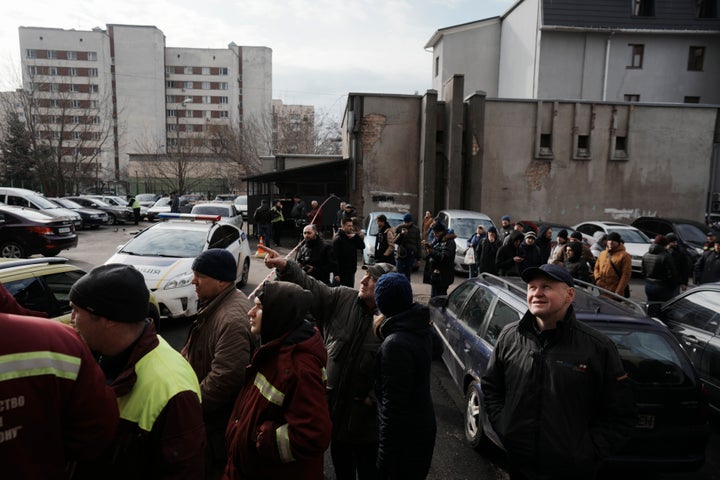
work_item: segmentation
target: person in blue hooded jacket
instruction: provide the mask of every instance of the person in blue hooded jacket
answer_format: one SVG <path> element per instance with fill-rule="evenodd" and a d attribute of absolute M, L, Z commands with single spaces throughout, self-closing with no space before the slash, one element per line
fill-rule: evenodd
<path fill-rule="evenodd" d="M 414 303 L 411 284 L 402 273 L 387 273 L 378 279 L 375 291 L 375 300 L 381 315 L 375 318 L 374 326 L 375 334 L 383 341 L 376 356 L 375 371 L 375 388 L 378 410 L 379 442 L 377 464 L 382 479 L 394 479 L 413 480 L 426 478 L 430 468 L 435 443 L 436 421 L 430 390 L 430 372 L 432 360 L 441 356 L 442 346 L 431 324 L 428 307 Z"/>

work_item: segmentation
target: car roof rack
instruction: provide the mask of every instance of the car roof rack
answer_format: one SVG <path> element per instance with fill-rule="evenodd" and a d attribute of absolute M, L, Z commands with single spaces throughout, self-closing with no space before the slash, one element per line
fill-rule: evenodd
<path fill-rule="evenodd" d="M 482 278 L 483 278 L 492 280 L 504 287 L 507 290 L 512 290 L 525 296 L 526 292 L 522 287 L 503 278 L 486 272 L 479 273 Z M 518 276 L 513 278 L 519 278 Z"/>
<path fill-rule="evenodd" d="M 69 259 L 62 257 L 54 257 L 50 258 L 39 258 L 23 259 L 13 260 L 5 262 L 0 260 L 0 269 L 5 269 L 15 267 L 44 264 L 62 264 L 67 263 Z"/>
<path fill-rule="evenodd" d="M 598 297 L 602 295 L 610 298 L 629 307 L 641 315 L 645 316 L 648 314 L 641 305 L 635 301 L 624 297 L 616 293 L 598 286 L 578 279 L 574 279 L 575 285 L 583 288 L 590 295 Z"/>

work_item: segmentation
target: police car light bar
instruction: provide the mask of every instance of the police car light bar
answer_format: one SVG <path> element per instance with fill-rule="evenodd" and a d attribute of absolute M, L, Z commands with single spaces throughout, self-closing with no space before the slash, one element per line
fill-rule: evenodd
<path fill-rule="evenodd" d="M 220 215 L 205 215 L 197 214 L 175 213 L 159 213 L 157 218 L 164 219 L 177 219 L 188 220 L 195 221 L 193 220 L 206 221 L 214 221 L 216 222 L 220 221 L 221 217 Z"/>

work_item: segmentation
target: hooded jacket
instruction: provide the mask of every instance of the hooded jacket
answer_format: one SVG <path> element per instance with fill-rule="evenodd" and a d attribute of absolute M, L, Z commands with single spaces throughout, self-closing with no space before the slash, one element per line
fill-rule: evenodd
<path fill-rule="evenodd" d="M 428 268 L 431 272 L 436 269 L 441 273 L 437 281 L 433 281 L 431 275 L 430 282 L 439 285 L 451 285 L 454 280 L 454 265 L 456 249 L 456 243 L 455 241 L 456 235 L 446 231 L 440 240 L 437 236 L 432 244 L 431 249 L 428 249 Z"/>
<path fill-rule="evenodd" d="M 680 283 L 678 274 L 674 262 L 664 246 L 653 243 L 650 247 L 648 252 L 643 255 L 641 266 L 642 266 L 642 272 L 645 277 L 647 282 L 656 283 L 671 288 L 677 287 Z"/>
<path fill-rule="evenodd" d="M 318 330 L 305 320 L 304 316 L 313 299 L 310 292 L 288 282 L 268 282 L 258 296 L 262 303 L 261 346 L 255 353 L 247 370 L 245 384 L 236 401 L 227 430 L 228 462 L 224 475 L 225 479 L 321 479 L 323 475 L 323 455 L 330 442 L 332 427 L 325 394 L 325 387 L 327 354 Z"/>
<path fill-rule="evenodd" d="M 430 390 L 430 372 L 432 360 L 441 356 L 442 348 L 430 322 L 429 309 L 414 303 L 409 309 L 385 319 L 380 325 L 378 331 L 383 342 L 378 352 L 375 370 L 375 386 L 378 403 L 379 438 L 378 468 L 390 478 L 424 479 L 430 468 L 436 436 L 436 420 Z"/>
<path fill-rule="evenodd" d="M 571 305 L 563 320 L 557 323 L 557 329 L 538 333 L 535 324 L 535 316 L 528 311 L 520 321 L 508 325 L 500 334 L 481 384 L 484 395 L 484 406 L 491 424 L 507 451 L 511 462 L 530 478 L 592 478 L 593 471 L 600 461 L 616 449 L 629 434 L 635 423 L 635 411 L 631 387 L 615 345 L 603 334 L 577 320 Z"/>
<path fill-rule="evenodd" d="M 584 258 L 582 258 L 582 245 L 577 242 L 568 242 L 565 247 L 573 250 L 573 257 L 565 255 L 565 259 L 564 266 L 574 278 L 587 282 L 591 282 L 591 277 L 590 268 Z"/>

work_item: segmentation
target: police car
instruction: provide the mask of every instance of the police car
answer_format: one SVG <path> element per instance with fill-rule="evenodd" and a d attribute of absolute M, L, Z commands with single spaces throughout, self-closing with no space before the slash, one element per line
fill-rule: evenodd
<path fill-rule="evenodd" d="M 198 300 L 192 280 L 193 274 L 191 267 L 194 260 L 200 253 L 211 248 L 224 248 L 231 252 L 235 258 L 238 266 L 236 282 L 239 288 L 247 283 L 250 265 L 250 249 L 245 232 L 232 225 L 220 222 L 220 215 L 199 215 L 172 213 L 163 213 L 158 216 L 161 221 L 143 230 L 118 250 L 116 254 L 109 258 L 105 263 L 118 263 L 132 265 L 143 274 L 147 286 L 159 303 L 161 316 L 172 318 L 190 317 L 196 314 Z"/>

